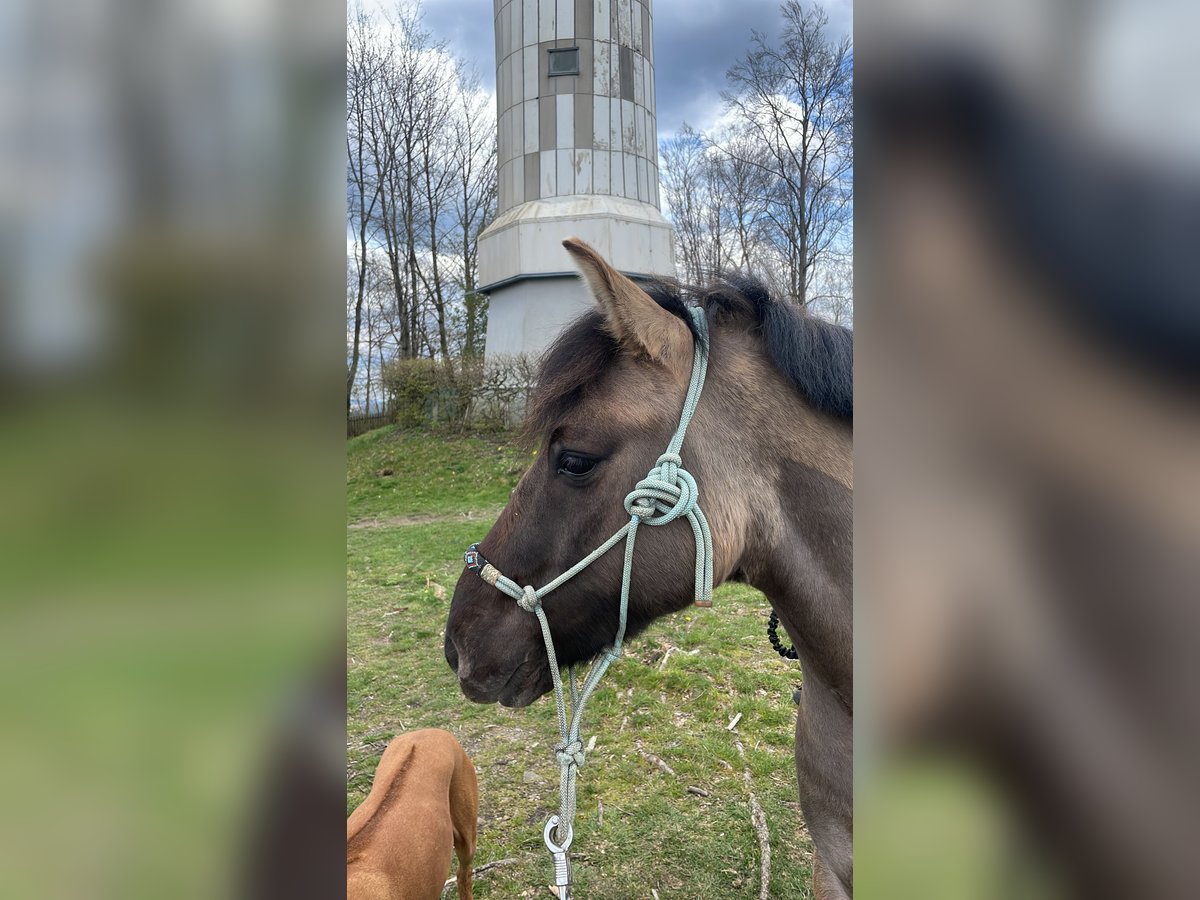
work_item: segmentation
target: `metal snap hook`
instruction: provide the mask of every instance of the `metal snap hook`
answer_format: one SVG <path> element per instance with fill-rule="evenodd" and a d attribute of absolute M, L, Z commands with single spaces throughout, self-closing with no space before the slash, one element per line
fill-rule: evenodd
<path fill-rule="evenodd" d="M 561 846 L 555 844 L 550 836 L 555 828 L 556 829 L 559 822 L 559 816 L 556 814 L 549 817 L 544 830 L 544 842 L 551 853 L 565 853 L 569 848 L 573 839 L 573 825 L 567 825 L 567 835 L 565 840 Z"/>
<path fill-rule="evenodd" d="M 551 837 L 551 833 L 557 826 L 559 822 L 559 815 L 553 815 L 548 819 L 544 832 L 544 840 L 553 857 L 555 868 L 555 882 L 560 900 L 570 900 L 571 870 L 568 849 L 573 839 L 573 826 L 568 823 L 566 838 L 561 846 L 555 844 Z"/>

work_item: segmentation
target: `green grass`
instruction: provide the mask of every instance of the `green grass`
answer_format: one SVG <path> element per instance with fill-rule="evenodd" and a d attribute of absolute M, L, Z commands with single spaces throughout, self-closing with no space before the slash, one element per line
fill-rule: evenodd
<path fill-rule="evenodd" d="M 754 589 L 731 585 L 718 590 L 712 610 L 691 609 L 660 621 L 628 645 L 626 657 L 612 667 L 590 704 L 583 736 L 598 738 L 580 775 L 573 866 L 579 898 L 650 898 L 724 898 L 758 896 L 759 855 L 743 773 L 747 764 L 770 827 L 773 858 L 771 896 L 783 898 L 809 897 L 812 848 L 797 805 L 793 756 L 794 690 L 800 671 L 774 654 L 765 637 L 767 602 Z M 379 757 L 392 735 L 417 728 L 440 727 L 455 733 L 475 762 L 480 782 L 480 829 L 476 865 L 512 856 L 521 862 L 489 873 L 475 886 L 477 898 L 545 896 L 554 871 L 542 841 L 542 825 L 558 803 L 558 771 L 552 750 L 557 734 L 551 697 L 520 711 L 471 703 L 463 697 L 441 651 L 450 594 L 461 571 L 461 550 L 484 535 L 491 521 L 461 521 L 461 512 L 500 508 L 528 460 L 510 438 L 484 438 L 383 430 L 349 441 L 349 520 L 379 519 L 381 526 L 348 530 L 348 812 L 364 800 Z M 741 761 L 727 723 L 737 714 L 747 761 Z M 661 758 L 677 773 L 673 778 L 643 757 L 638 748 Z M 708 791 L 707 798 L 686 792 L 689 785 Z M 407 517 L 419 520 L 412 524 L 388 524 Z M 668 648 L 674 648 L 663 670 L 659 667 Z"/>
<path fill-rule="evenodd" d="M 512 436 L 453 436 L 416 430 L 401 430 L 393 426 L 373 431 L 348 441 L 347 498 L 350 521 L 387 517 L 441 516 L 502 509 L 517 479 L 533 458 Z"/>

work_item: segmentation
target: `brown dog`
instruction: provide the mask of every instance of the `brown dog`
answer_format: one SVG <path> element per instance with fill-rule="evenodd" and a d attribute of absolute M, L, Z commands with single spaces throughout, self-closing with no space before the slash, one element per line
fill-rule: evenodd
<path fill-rule="evenodd" d="M 478 802 L 477 780 L 473 764 L 457 740 L 450 733 L 437 729 L 427 729 L 396 736 L 381 757 L 368 798 L 349 816 L 347 827 L 347 900 L 438 900 L 454 854 L 458 857 L 457 887 L 459 900 L 472 900 L 472 859 L 475 851 Z"/>

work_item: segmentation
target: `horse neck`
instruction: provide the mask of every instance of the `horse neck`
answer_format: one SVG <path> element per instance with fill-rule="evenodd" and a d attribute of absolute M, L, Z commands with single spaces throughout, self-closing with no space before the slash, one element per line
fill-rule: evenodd
<path fill-rule="evenodd" d="M 806 680 L 815 679 L 831 690 L 848 709 L 852 707 L 852 493 L 848 486 L 801 462 L 784 462 L 781 467 L 779 510 L 770 530 L 747 547 L 746 580 L 766 594 L 796 648 Z"/>
<path fill-rule="evenodd" d="M 724 360 L 712 367 L 718 374 L 708 421 L 704 423 L 711 477 L 728 488 L 709 500 L 717 544 L 717 578 L 729 577 L 750 583 L 767 595 L 794 643 L 807 678 L 818 678 L 849 707 L 852 684 L 852 439 L 850 424 L 813 411 L 775 371 L 768 371 L 752 353 L 733 353 L 730 341 L 725 343 Z M 737 382 L 727 376 L 739 366 L 757 368 Z M 746 385 L 753 383 L 758 388 L 749 394 Z"/>

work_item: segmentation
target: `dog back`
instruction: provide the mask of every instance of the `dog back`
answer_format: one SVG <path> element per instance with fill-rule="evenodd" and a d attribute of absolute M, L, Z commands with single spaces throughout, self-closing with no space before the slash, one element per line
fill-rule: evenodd
<path fill-rule="evenodd" d="M 458 895 L 464 900 L 471 898 L 470 867 L 475 847 L 478 800 L 474 767 L 454 736 L 437 728 L 397 735 L 388 746 L 379 762 L 369 795 L 347 821 L 347 893 L 349 900 L 437 900 L 456 852 L 459 857 Z"/>

